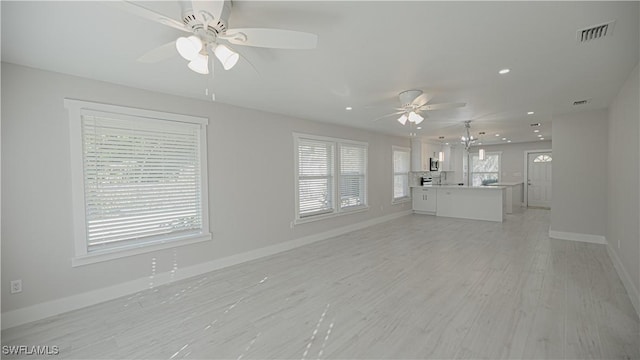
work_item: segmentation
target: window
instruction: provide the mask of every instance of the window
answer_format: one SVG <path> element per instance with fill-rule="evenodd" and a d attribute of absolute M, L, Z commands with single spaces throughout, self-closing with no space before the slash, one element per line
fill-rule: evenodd
<path fill-rule="evenodd" d="M 404 200 L 408 200 L 410 198 L 409 189 L 409 179 L 410 157 L 410 152 L 409 148 L 397 147 L 392 147 L 393 157 L 393 202 L 400 202 Z"/>
<path fill-rule="evenodd" d="M 537 156 L 536 156 L 533 161 L 535 163 L 546 162 L 550 162 L 552 161 L 552 157 L 548 155 L 542 154 Z"/>
<path fill-rule="evenodd" d="M 65 99 L 65 106 L 70 110 L 72 169 L 76 254 L 77 265 L 153 250 L 160 248 L 181 245 L 187 242 L 209 240 L 206 164 L 206 131 L 207 119 L 188 116 Z"/>
<path fill-rule="evenodd" d="M 366 205 L 365 192 L 365 182 L 366 154 L 367 150 L 366 146 L 350 144 L 339 144 L 340 152 L 340 207 L 343 209 Z"/>
<path fill-rule="evenodd" d="M 353 141 L 299 134 L 294 134 L 294 140 L 296 152 L 296 222 L 303 222 L 335 215 L 345 212 L 367 208 L 366 188 L 367 150 L 367 144 Z"/>
<path fill-rule="evenodd" d="M 471 181 L 471 185 L 474 186 L 487 185 L 492 183 L 499 182 L 500 176 L 500 166 L 501 154 L 498 152 L 487 152 L 485 155 L 485 160 L 479 160 L 478 153 L 470 154 L 471 162 L 471 169 L 470 173 Z"/>
<path fill-rule="evenodd" d="M 333 161 L 334 145 L 329 142 L 318 141 L 309 139 L 298 139 L 298 200 L 299 208 L 298 212 L 300 218 L 333 212 L 334 207 L 333 194 Z"/>

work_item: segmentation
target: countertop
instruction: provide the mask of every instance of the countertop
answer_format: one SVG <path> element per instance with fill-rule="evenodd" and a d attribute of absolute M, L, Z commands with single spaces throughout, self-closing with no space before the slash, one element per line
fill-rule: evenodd
<path fill-rule="evenodd" d="M 500 182 L 496 183 L 488 184 L 488 186 L 515 186 L 523 184 L 523 182 Z"/>
<path fill-rule="evenodd" d="M 439 188 L 454 189 L 458 189 L 489 190 L 503 189 L 506 187 L 501 185 L 495 186 L 476 186 L 460 185 L 446 184 L 440 185 L 434 184 L 436 185 L 418 186 L 420 185 L 410 186 L 413 188 Z"/>

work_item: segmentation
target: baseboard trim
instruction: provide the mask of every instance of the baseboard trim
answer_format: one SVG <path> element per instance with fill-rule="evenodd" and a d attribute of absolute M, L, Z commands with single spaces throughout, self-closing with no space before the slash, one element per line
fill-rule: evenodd
<path fill-rule="evenodd" d="M 152 279 L 145 277 L 103 288 L 18 309 L 2 313 L 1 326 L 2 330 L 82 308 L 129 295 L 155 287 L 196 276 L 220 269 L 265 257 L 331 238 L 411 214 L 411 210 L 398 212 L 323 232 L 280 243 L 262 248 L 178 269 L 174 273 L 168 272 L 156 274 Z"/>
<path fill-rule="evenodd" d="M 613 250 L 612 245 L 608 244 L 607 247 L 607 251 L 616 271 L 622 282 L 629 296 L 636 313 L 640 316 L 640 292 L 635 286 L 629 274 L 625 269 L 617 253 Z"/>
<path fill-rule="evenodd" d="M 603 244 L 607 244 L 606 237 L 599 235 L 586 234 L 567 232 L 549 230 L 549 237 L 556 239 L 576 241 L 590 243 Z"/>

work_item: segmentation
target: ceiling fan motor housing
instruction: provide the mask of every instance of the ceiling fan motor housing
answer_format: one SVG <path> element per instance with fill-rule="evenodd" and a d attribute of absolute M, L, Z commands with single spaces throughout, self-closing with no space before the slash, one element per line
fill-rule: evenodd
<path fill-rule="evenodd" d="M 195 12 L 190 1 L 182 1 L 182 22 L 195 34 L 202 38 L 203 42 L 208 43 L 215 42 L 217 35 L 224 34 L 227 30 L 227 20 L 230 14 L 231 9 L 231 5 L 230 1 L 224 1 L 222 12 L 217 20 L 211 13 L 201 10 L 199 14 Z"/>
<path fill-rule="evenodd" d="M 204 28 L 202 23 L 196 16 L 193 10 L 190 6 L 184 6 L 182 13 L 182 22 L 195 33 L 195 32 Z"/>
<path fill-rule="evenodd" d="M 400 93 L 399 96 L 400 101 L 402 107 L 406 107 L 411 106 L 414 100 L 424 92 L 420 90 L 408 90 Z"/>

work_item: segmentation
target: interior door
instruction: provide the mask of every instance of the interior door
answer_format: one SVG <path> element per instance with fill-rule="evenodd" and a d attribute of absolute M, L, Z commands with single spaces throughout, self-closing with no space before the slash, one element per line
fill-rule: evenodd
<path fill-rule="evenodd" d="M 551 185 L 552 173 L 552 152 L 541 152 L 539 153 L 528 153 L 528 160 L 527 199 L 528 206 L 537 207 L 550 208 L 551 204 L 552 189 Z"/>

